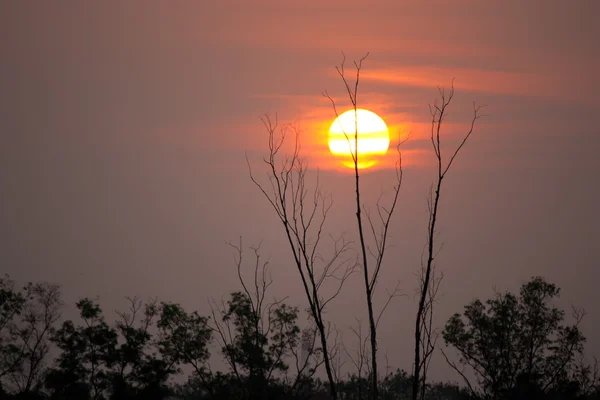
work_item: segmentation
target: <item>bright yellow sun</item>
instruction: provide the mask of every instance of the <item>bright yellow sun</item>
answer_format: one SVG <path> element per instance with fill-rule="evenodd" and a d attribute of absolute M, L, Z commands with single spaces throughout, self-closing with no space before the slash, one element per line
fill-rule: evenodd
<path fill-rule="evenodd" d="M 355 119 L 355 110 L 351 109 L 343 113 L 336 118 L 329 129 L 329 135 L 328 142 L 331 153 L 338 158 L 347 167 L 354 168 L 354 162 L 352 158 L 352 154 L 356 154 L 356 140 L 358 143 L 358 168 L 364 169 L 375 165 L 379 158 L 386 154 L 390 143 L 389 132 L 385 122 L 377 114 L 365 109 L 357 109 Z M 355 141 L 355 132 L 357 138 Z"/>

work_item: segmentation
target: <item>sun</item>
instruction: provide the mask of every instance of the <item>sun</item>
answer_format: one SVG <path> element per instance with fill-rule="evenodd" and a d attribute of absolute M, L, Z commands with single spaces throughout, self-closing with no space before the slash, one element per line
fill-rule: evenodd
<path fill-rule="evenodd" d="M 386 154 L 390 144 L 389 131 L 383 119 L 373 112 L 365 109 L 357 109 L 355 119 L 355 110 L 351 109 L 341 114 L 335 119 L 330 127 L 328 141 L 330 152 L 346 166 L 351 168 L 355 167 L 352 157 L 356 149 L 355 133 L 357 133 L 358 151 L 358 168 L 363 169 L 368 168 L 376 164 L 379 159 Z"/>

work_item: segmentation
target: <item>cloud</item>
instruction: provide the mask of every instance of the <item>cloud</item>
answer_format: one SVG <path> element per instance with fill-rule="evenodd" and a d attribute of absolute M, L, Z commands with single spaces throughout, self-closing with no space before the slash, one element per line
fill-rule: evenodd
<path fill-rule="evenodd" d="M 428 66 L 410 67 L 399 66 L 388 68 L 369 68 L 361 72 L 362 79 L 390 84 L 406 86 L 427 87 L 446 86 L 455 78 L 454 85 L 456 89 L 487 93 L 532 96 L 551 96 L 556 94 L 555 90 L 550 90 L 548 79 L 537 74 L 506 72 L 472 68 L 441 68 Z"/>

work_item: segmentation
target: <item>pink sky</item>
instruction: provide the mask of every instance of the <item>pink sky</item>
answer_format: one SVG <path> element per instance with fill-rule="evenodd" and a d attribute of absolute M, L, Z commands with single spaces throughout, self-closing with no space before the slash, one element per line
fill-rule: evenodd
<path fill-rule="evenodd" d="M 437 267 L 445 273 L 437 316 L 438 326 L 475 296 L 491 296 L 493 287 L 514 290 L 531 275 L 543 275 L 563 288 L 562 302 L 588 308 L 584 329 L 590 354 L 600 355 L 600 311 L 597 302 L 600 176 L 600 134 L 597 122 L 599 106 L 598 1 L 339 1 L 99 1 L 95 2 L 2 2 L 0 9 L 0 244 L 4 271 L 19 281 L 46 280 L 62 283 L 66 301 L 97 294 L 107 311 L 124 305 L 125 295 L 158 296 L 207 313 L 206 297 L 219 297 L 237 288 L 230 251 L 225 242 L 242 236 L 248 245 L 264 240 L 262 248 L 273 269 L 275 295 L 291 294 L 291 302 L 304 307 L 302 292 L 275 216 L 248 179 L 245 155 L 257 163 L 265 149 L 266 135 L 258 116 L 277 112 L 281 121 L 296 123 L 303 130 L 303 146 L 312 166 L 322 168 L 322 181 L 337 203 L 328 229 L 353 235 L 352 181 L 347 172 L 331 167 L 322 126 L 329 124 L 334 114 L 321 93 L 327 90 L 344 105 L 342 81 L 334 74 L 343 50 L 349 62 L 371 52 L 364 66 L 360 105 L 379 113 L 393 130 L 410 129 L 413 138 L 406 145 L 406 172 L 399 210 L 391 233 L 393 245 L 383 272 L 386 282 L 400 281 L 407 298 L 397 299 L 382 322 L 381 347 L 394 367 L 410 369 L 411 329 L 415 305 L 413 296 L 427 221 L 425 197 L 433 175 L 433 155 L 427 141 L 428 104 L 436 99 L 437 85 L 447 86 L 456 78 L 456 93 L 443 142 L 451 146 L 465 129 L 474 102 L 487 105 L 485 114 L 449 176 L 441 209 L 440 240 L 445 243 Z M 350 282 L 329 313 L 340 329 L 353 322 L 353 310 L 364 311 L 358 277 Z M 379 168 L 364 175 L 365 202 L 372 202 L 391 182 L 391 169 Z M 447 372 L 438 356 L 433 378 L 459 379 Z"/>

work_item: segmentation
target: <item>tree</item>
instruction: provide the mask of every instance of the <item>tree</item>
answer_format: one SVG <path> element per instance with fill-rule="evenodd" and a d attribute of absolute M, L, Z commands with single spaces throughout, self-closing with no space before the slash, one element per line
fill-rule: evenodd
<path fill-rule="evenodd" d="M 268 133 L 268 155 L 262 159 L 266 166 L 268 183 L 260 183 L 247 158 L 250 178 L 267 200 L 275 212 L 284 229 L 285 235 L 308 302 L 311 317 L 316 326 L 321 345 L 323 361 L 328 380 L 331 399 L 337 399 L 336 381 L 332 356 L 335 352 L 336 343 L 332 346 L 328 343 L 329 325 L 324 316 L 324 311 L 328 304 L 338 296 L 347 278 L 355 271 L 356 259 L 345 258 L 346 254 L 352 251 L 351 244 L 342 236 L 333 240 L 333 250 L 328 257 L 321 247 L 328 213 L 333 204 L 332 199 L 325 195 L 319 185 L 318 173 L 314 189 L 310 190 L 307 184 L 307 163 L 300 155 L 299 132 L 294 126 L 287 125 L 279 129 L 277 118 L 273 122 L 267 115 L 262 121 Z M 295 135 L 292 154 L 282 157 L 281 153 L 286 137 L 290 131 Z M 332 294 L 323 295 L 323 283 L 330 280 L 337 281 Z"/>
<path fill-rule="evenodd" d="M 53 398 L 72 398 L 73 393 L 94 400 L 103 398 L 111 386 L 110 377 L 110 368 L 114 361 L 117 342 L 117 332 L 105 322 L 101 309 L 98 304 L 86 298 L 76 304 L 85 325 L 77 326 L 70 320 L 64 322 L 54 335 L 52 339 L 61 352 L 57 359 L 57 366 L 50 370 L 46 378 L 46 386 L 53 392 Z"/>
<path fill-rule="evenodd" d="M 346 78 L 344 69 L 345 55 L 340 67 L 335 68 L 342 80 L 354 113 L 354 132 L 346 132 L 342 130 L 347 141 L 354 168 L 354 174 L 356 210 L 356 217 L 360 248 L 369 326 L 368 338 L 370 343 L 370 388 L 371 396 L 374 400 L 378 400 L 378 390 L 377 327 L 380 319 L 391 298 L 395 297 L 398 287 L 390 294 L 388 301 L 377 316 L 375 312 L 373 302 L 379 275 L 387 247 L 387 240 L 391 219 L 397 204 L 403 176 L 400 148 L 401 143 L 397 144 L 398 160 L 396 167 L 396 180 L 393 190 L 392 200 L 388 206 L 382 206 L 378 200 L 376 207 L 379 220 L 379 224 L 375 224 L 370 214 L 361 201 L 360 178 L 360 171 L 358 128 L 358 90 L 362 65 L 363 61 L 368 57 L 368 53 L 355 64 L 356 74 L 354 85 L 350 84 Z M 371 232 L 375 250 L 368 245 L 365 230 L 366 223 L 363 216 L 363 209 Z M 331 101 L 336 118 L 339 117 L 335 101 L 326 91 L 323 95 Z M 359 371 L 359 381 L 362 373 L 363 350 L 360 358 L 360 366 L 355 362 Z M 363 349 L 363 342 L 359 339 L 358 348 Z"/>
<path fill-rule="evenodd" d="M 242 243 L 238 245 L 229 244 L 235 249 L 235 258 L 238 276 L 242 290 L 231 293 L 229 300 L 220 306 L 213 301 L 211 305 L 213 310 L 214 326 L 222 353 L 230 367 L 232 376 L 241 392 L 240 396 L 251 399 L 262 399 L 275 398 L 279 394 L 296 395 L 302 388 L 306 379 L 311 377 L 320 363 L 319 352 L 315 347 L 316 331 L 311 329 L 301 331 L 297 324 L 299 310 L 284 303 L 285 299 L 268 301 L 266 297 L 268 290 L 272 283 L 267 267 L 268 263 L 260 260 L 259 247 L 254 248 L 254 281 L 247 285 L 242 275 Z M 290 378 L 289 373 L 291 360 L 295 361 L 295 370 Z M 310 366 L 311 359 L 315 365 Z"/>
<path fill-rule="evenodd" d="M 159 312 L 156 301 L 152 300 L 143 305 L 141 300 L 136 297 L 126 297 L 131 306 L 124 312 L 116 312 L 118 318 L 115 323 L 115 330 L 119 338 L 119 345 L 114 349 L 114 354 L 111 358 L 111 370 L 109 374 L 112 386 L 111 395 L 112 400 L 135 398 L 136 394 L 146 386 L 149 380 L 146 376 L 147 364 L 152 358 L 152 351 L 154 347 L 153 338 L 150 330 Z"/>
<path fill-rule="evenodd" d="M 370 335 L 364 334 L 361 320 L 356 317 L 356 327 L 351 327 L 350 329 L 356 341 L 355 351 L 353 352 L 348 349 L 342 340 L 342 347 L 347 357 L 355 369 L 356 372 L 349 377 L 350 381 L 346 384 L 353 384 L 350 390 L 357 392 L 358 398 L 359 400 L 363 399 L 363 393 L 369 393 L 369 388 L 373 387 L 368 383 L 372 377 L 371 370 L 372 372 L 367 345 Z"/>
<path fill-rule="evenodd" d="M 447 163 L 441 149 L 440 133 L 443 121 L 447 114 L 447 110 L 454 96 L 454 84 L 447 95 L 444 89 L 439 89 L 441 103 L 436 102 L 430 106 L 431 122 L 431 133 L 430 138 L 437 161 L 437 179 L 430 189 L 428 201 L 429 214 L 427 244 L 427 259 L 422 264 L 422 273 L 420 279 L 419 301 L 415 321 L 415 331 L 414 344 L 415 348 L 413 368 L 413 387 L 412 396 L 413 400 L 424 399 L 425 393 L 427 372 L 429 361 L 435 347 L 435 334 L 432 328 L 433 308 L 436 293 L 438 289 L 441 277 L 436 279 L 434 275 L 434 260 L 438 251 L 435 245 L 437 219 L 441 194 L 442 184 L 456 157 L 473 132 L 475 123 L 480 116 L 479 112 L 482 107 L 473 105 L 473 116 L 468 130 L 462 141 L 451 154 Z"/>
<path fill-rule="evenodd" d="M 200 315 L 196 312 L 187 313 L 179 304 L 162 303 L 160 319 L 157 324 L 159 331 L 157 345 L 162 356 L 163 370 L 172 373 L 178 364 L 185 364 L 191 366 L 199 379 L 205 384 L 210 371 L 206 368 L 210 353 L 208 347 L 212 339 L 212 330 L 208 323 L 208 318 Z M 206 385 L 207 390 L 211 390 L 210 385 Z M 162 381 L 166 380 L 167 374 Z"/>
<path fill-rule="evenodd" d="M 582 310 L 574 309 L 573 314 L 575 322 L 572 326 L 564 323 L 565 313 L 553 305 L 552 301 L 559 296 L 560 289 L 539 276 L 522 285 L 518 296 L 508 293 L 497 293 L 496 297 L 483 302 L 475 300 L 466 306 L 462 315 L 457 313 L 448 320 L 443 332 L 443 337 L 447 345 L 451 346 L 458 352 L 460 365 L 468 367 L 477 379 L 477 385 L 472 384 L 467 377 L 466 373 L 454 363 L 449 363 L 462 377 L 470 389 L 474 394 L 479 389 L 486 398 L 499 399 L 508 396 L 516 398 L 519 393 L 525 394 L 527 398 L 535 398 L 535 393 L 541 394 L 563 390 L 576 379 L 578 355 L 582 355 L 585 338 L 578 327 L 584 315 Z"/>
<path fill-rule="evenodd" d="M 43 381 L 45 366 L 45 360 L 50 348 L 50 337 L 54 331 L 54 325 L 60 316 L 61 304 L 59 286 L 46 283 L 29 283 L 19 290 L 15 288 L 14 282 L 7 277 L 0 280 L 0 386 L 12 393 L 23 396 L 32 396 L 40 391 Z"/>
<path fill-rule="evenodd" d="M 0 278 L 0 380 L 12 371 L 20 364 L 24 356 L 25 348 L 17 343 L 19 335 L 17 324 L 17 320 L 20 315 L 27 300 L 23 293 L 15 290 L 13 281 L 7 276 Z"/>
<path fill-rule="evenodd" d="M 23 289 L 26 300 L 20 312 L 20 318 L 16 326 L 16 343 L 22 350 L 20 356 L 20 362 L 13 367 L 8 373 L 10 380 L 16 388 L 16 393 L 24 395 L 39 391 L 43 384 L 45 366 L 44 362 L 50 350 L 50 338 L 55 330 L 55 324 L 60 317 L 61 306 L 59 286 L 46 283 L 38 283 L 34 284 L 30 282 Z"/>
<path fill-rule="evenodd" d="M 420 400 L 424 400 L 429 386 L 427 382 L 428 373 L 432 358 L 439 336 L 439 330 L 433 327 L 434 306 L 437 300 L 437 296 L 441 282 L 443 278 L 443 274 L 437 275 L 435 269 L 432 267 L 427 293 L 423 306 L 420 320 L 421 320 L 418 345 L 420 349 L 420 368 L 414 372 L 419 374 L 417 377 L 413 376 L 413 390 L 419 390 L 413 396 L 414 399 L 416 395 Z M 419 293 L 422 293 L 425 287 L 426 268 L 422 262 Z"/>
<path fill-rule="evenodd" d="M 178 304 L 163 302 L 158 307 L 154 299 L 144 305 L 136 297 L 128 299 L 130 306 L 127 312 L 117 312 L 118 318 L 113 327 L 105 321 L 100 305 L 86 297 L 77 303 L 82 322 L 79 326 L 70 320 L 65 321 L 51 339 L 61 351 L 56 360 L 55 365 L 46 376 L 46 385 L 54 399 L 82 398 L 119 400 L 124 399 L 161 399 L 169 393 L 167 382 L 170 377 L 180 372 L 180 366 L 184 364 L 192 366 L 198 375 L 203 377 L 204 365 L 210 356 L 208 348 L 212 334 L 205 317 L 199 316 L 196 312 L 188 313 Z"/>
<path fill-rule="evenodd" d="M 222 351 L 235 373 L 241 386 L 246 386 L 246 397 L 250 399 L 270 399 L 269 388 L 275 373 L 286 372 L 288 367 L 283 358 L 290 352 L 290 347 L 295 346 L 298 340 L 300 330 L 296 324 L 298 310 L 290 307 L 285 304 L 279 304 L 271 309 L 268 316 L 264 319 L 254 311 L 252 301 L 247 294 L 240 292 L 233 292 L 227 304 L 227 309 L 221 320 L 225 323 L 231 322 L 234 328 L 234 332 L 224 345 Z"/>

